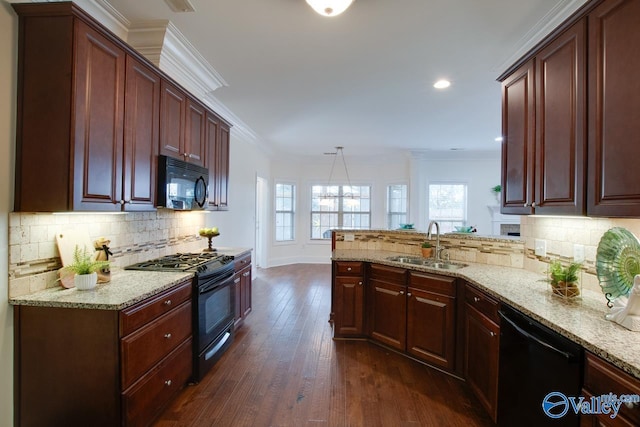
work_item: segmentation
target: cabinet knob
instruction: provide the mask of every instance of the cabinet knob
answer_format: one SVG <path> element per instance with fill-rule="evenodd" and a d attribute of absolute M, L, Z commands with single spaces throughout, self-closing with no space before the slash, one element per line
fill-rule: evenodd
<path fill-rule="evenodd" d="M 534 202 L 533 202 L 530 204 L 532 205 L 530 206 L 535 208 L 536 207 L 536 203 Z"/>
<path fill-rule="evenodd" d="M 631 409 L 635 408 L 640 404 L 636 402 L 627 401 L 624 403 L 627 408 Z"/>
<path fill-rule="evenodd" d="M 123 200 L 121 200 L 119 201 L 120 205 L 124 205 L 125 203 L 125 201 Z"/>
<path fill-rule="evenodd" d="M 236 278 L 235 280 L 234 278 L 234 284 L 236 284 L 240 282 L 240 278 Z"/>
<path fill-rule="evenodd" d="M 475 296 L 474 295 L 473 300 L 475 303 L 481 302 L 480 301 L 481 299 L 479 297 Z"/>
<path fill-rule="evenodd" d="M 412 296 L 412 293 L 411 292 L 407 292 L 407 296 L 410 297 Z"/>
<path fill-rule="evenodd" d="M 171 386 L 172 385 L 172 381 L 170 380 L 165 380 L 164 384 L 167 386 Z"/>
<path fill-rule="evenodd" d="M 165 339 L 170 339 L 172 336 L 172 334 L 170 333 L 166 333 L 164 336 Z"/>
<path fill-rule="evenodd" d="M 403 295 L 406 293 L 403 291 L 398 292 L 401 294 L 399 295 Z"/>
<path fill-rule="evenodd" d="M 164 305 L 169 306 L 172 304 L 172 301 L 169 299 L 164 301 Z"/>
<path fill-rule="evenodd" d="M 525 202 L 523 206 L 523 207 L 527 208 L 525 207 L 529 207 L 529 204 Z"/>
<path fill-rule="evenodd" d="M 359 280 L 358 285 L 362 285 L 363 283 L 364 282 L 360 281 Z"/>
<path fill-rule="evenodd" d="M 496 333 L 492 331 L 491 330 L 490 335 L 491 337 L 495 337 L 496 335 Z"/>
<path fill-rule="evenodd" d="M 353 268 L 349 267 L 348 266 L 347 271 L 352 271 L 352 269 Z"/>

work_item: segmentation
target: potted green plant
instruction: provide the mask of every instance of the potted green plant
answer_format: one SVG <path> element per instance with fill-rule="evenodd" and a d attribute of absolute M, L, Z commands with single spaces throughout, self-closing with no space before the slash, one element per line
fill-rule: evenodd
<path fill-rule="evenodd" d="M 497 185 L 493 187 L 492 186 L 491 190 L 494 194 L 499 205 L 501 204 L 501 189 L 502 191 L 501 185 Z"/>
<path fill-rule="evenodd" d="M 429 242 L 424 242 L 423 244 L 422 242 L 421 248 L 422 256 L 426 258 L 428 258 L 432 256 L 433 254 L 433 248 L 431 243 Z"/>
<path fill-rule="evenodd" d="M 579 274 L 581 267 L 581 263 L 572 262 L 565 266 L 558 260 L 553 260 L 549 266 L 549 280 L 554 294 L 566 298 L 573 298 L 580 295 L 579 280 Z"/>
<path fill-rule="evenodd" d="M 63 270 L 69 271 L 75 273 L 74 280 L 75 287 L 79 290 L 89 290 L 95 288 L 97 281 L 97 271 L 110 267 L 110 261 L 98 261 L 93 259 L 91 254 L 86 247 L 81 250 L 77 245 L 74 250 L 72 264 L 64 267 Z"/>

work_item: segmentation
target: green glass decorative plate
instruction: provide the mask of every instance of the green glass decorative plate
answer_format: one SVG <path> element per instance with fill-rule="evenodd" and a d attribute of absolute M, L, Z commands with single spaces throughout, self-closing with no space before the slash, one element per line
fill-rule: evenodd
<path fill-rule="evenodd" d="M 636 237 L 632 233 L 625 229 L 620 227 L 615 227 L 605 232 L 600 241 L 597 248 L 596 265 L 597 275 L 603 292 L 609 302 L 620 296 L 628 295 L 633 285 L 635 275 L 640 273 L 640 243 Z"/>

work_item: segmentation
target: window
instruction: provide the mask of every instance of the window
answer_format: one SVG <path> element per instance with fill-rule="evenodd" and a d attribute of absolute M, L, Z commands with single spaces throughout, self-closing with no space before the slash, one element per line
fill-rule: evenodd
<path fill-rule="evenodd" d="M 370 229 L 370 186 L 333 186 L 313 185 L 312 190 L 311 217 L 311 239 L 331 239 L 330 230 L 336 228 L 359 229 Z"/>
<path fill-rule="evenodd" d="M 397 185 L 391 185 L 387 187 L 387 225 L 388 229 L 392 230 L 400 228 L 400 224 L 407 224 L 407 185 L 403 184 L 399 184 Z"/>
<path fill-rule="evenodd" d="M 295 191 L 295 185 L 292 184 L 276 183 L 275 190 L 275 241 L 293 241 L 295 236 L 294 235 Z"/>
<path fill-rule="evenodd" d="M 455 231 L 454 226 L 462 226 L 466 225 L 467 198 L 467 184 L 445 183 L 435 183 L 429 185 L 429 220 L 434 220 L 438 222 L 440 226 L 440 232 L 442 233 Z"/>

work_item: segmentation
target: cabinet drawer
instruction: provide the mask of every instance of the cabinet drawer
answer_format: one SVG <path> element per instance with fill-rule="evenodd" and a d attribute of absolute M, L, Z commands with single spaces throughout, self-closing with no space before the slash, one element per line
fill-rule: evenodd
<path fill-rule="evenodd" d="M 131 426 L 147 426 L 164 408 L 166 404 L 190 379 L 192 371 L 192 340 L 188 339 L 182 344 L 164 360 L 122 395 L 123 413 L 125 420 L 124 425 Z"/>
<path fill-rule="evenodd" d="M 468 284 L 465 289 L 465 299 L 466 303 L 475 308 L 482 314 L 486 316 L 498 325 L 499 323 L 499 317 L 498 315 L 499 303 L 495 300 L 489 297 L 483 292 Z"/>
<path fill-rule="evenodd" d="M 456 279 L 451 277 L 441 276 L 431 274 L 423 273 L 410 272 L 409 281 L 409 286 L 435 293 L 448 296 L 455 297 L 456 295 Z"/>
<path fill-rule="evenodd" d="M 192 328 L 191 301 L 188 301 L 145 327 L 122 339 L 121 344 L 122 366 L 122 388 L 125 389 L 182 342 L 191 335 Z"/>
<path fill-rule="evenodd" d="M 401 268 L 393 267 L 377 264 L 369 264 L 370 268 L 369 271 L 370 275 L 369 278 L 375 279 L 382 280 L 395 283 L 405 285 L 406 283 L 406 274 L 407 270 Z"/>
<path fill-rule="evenodd" d="M 585 357 L 584 388 L 592 394 L 596 396 L 612 393 L 618 396 L 623 395 L 640 395 L 640 380 L 634 377 L 609 363 L 590 353 L 585 352 Z M 637 404 L 630 408 L 623 404 L 620 408 L 620 412 L 635 425 L 640 425 L 640 408 Z"/>
<path fill-rule="evenodd" d="M 335 272 L 336 276 L 361 276 L 363 273 L 363 262 L 335 261 Z"/>
<path fill-rule="evenodd" d="M 158 295 L 150 298 L 140 303 L 121 312 L 120 318 L 121 330 L 121 336 L 126 336 L 147 323 L 176 307 L 185 301 L 190 300 L 192 293 L 192 281 L 189 280 Z"/>
<path fill-rule="evenodd" d="M 234 258 L 234 262 L 235 272 L 237 272 L 250 265 L 251 263 L 251 254 L 250 252 L 238 257 Z"/>

